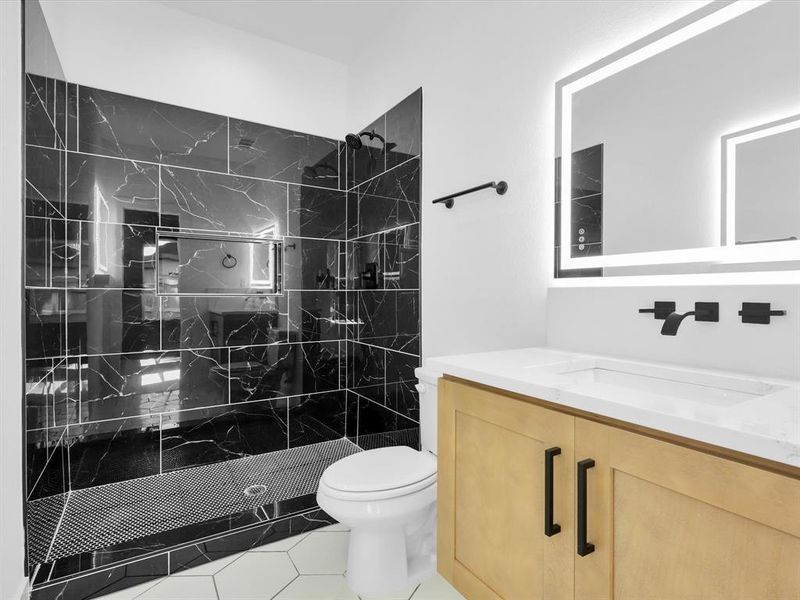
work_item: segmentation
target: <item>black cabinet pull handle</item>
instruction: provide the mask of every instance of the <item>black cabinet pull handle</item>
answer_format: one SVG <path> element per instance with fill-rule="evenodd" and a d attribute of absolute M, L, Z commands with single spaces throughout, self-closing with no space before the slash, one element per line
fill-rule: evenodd
<path fill-rule="evenodd" d="M 553 447 L 545 450 L 545 468 L 544 472 L 545 482 L 544 515 L 544 534 L 549 537 L 561 532 L 561 528 L 559 524 L 553 522 L 554 485 L 553 484 L 553 461 L 554 457 L 561 454 L 561 449 L 558 447 Z"/>
<path fill-rule="evenodd" d="M 595 466 L 595 461 L 592 459 L 585 459 L 577 462 L 577 554 L 580 556 L 585 556 L 592 553 L 595 549 L 594 544 L 587 541 L 587 470 Z"/>

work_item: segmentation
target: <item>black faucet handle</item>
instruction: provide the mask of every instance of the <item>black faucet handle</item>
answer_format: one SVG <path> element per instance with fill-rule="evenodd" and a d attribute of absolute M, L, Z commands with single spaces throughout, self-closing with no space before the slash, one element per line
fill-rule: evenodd
<path fill-rule="evenodd" d="M 641 314 L 653 314 L 655 319 L 663 320 L 676 311 L 676 303 L 672 301 L 654 301 L 654 308 L 641 308 L 637 311 Z"/>
<path fill-rule="evenodd" d="M 694 319 L 695 321 L 704 322 L 719 322 L 719 302 L 695 302 Z"/>
<path fill-rule="evenodd" d="M 772 316 L 786 316 L 786 310 L 771 310 L 771 303 L 747 302 L 743 302 L 742 307 L 738 314 L 742 319 L 742 323 L 765 324 L 770 324 Z"/>

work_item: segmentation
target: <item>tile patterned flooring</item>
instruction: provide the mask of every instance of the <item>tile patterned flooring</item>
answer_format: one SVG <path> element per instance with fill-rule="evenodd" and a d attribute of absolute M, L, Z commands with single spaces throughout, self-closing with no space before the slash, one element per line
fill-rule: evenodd
<path fill-rule="evenodd" d="M 341 525 L 332 525 L 225 558 L 157 580 L 104 596 L 98 600 L 359 600 L 347 587 L 344 579 L 349 531 Z M 364 598 L 360 600 L 463 600 L 462 596 L 437 574 L 431 580 L 382 599 Z"/>
<path fill-rule="evenodd" d="M 109 484 L 77 490 L 64 494 L 30 502 L 28 520 L 32 525 L 29 545 L 32 562 L 51 562 L 58 559 L 105 548 L 121 543 L 246 511 L 258 509 L 273 502 L 315 493 L 322 473 L 333 462 L 361 450 L 347 438 L 319 443 Z M 243 490 L 259 483 L 264 492 L 249 497 Z M 264 513 L 264 520 L 271 518 Z"/>

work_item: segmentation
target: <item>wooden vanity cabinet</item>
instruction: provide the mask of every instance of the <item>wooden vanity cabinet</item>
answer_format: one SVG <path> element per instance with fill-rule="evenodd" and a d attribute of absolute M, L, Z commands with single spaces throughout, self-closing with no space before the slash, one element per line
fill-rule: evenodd
<path fill-rule="evenodd" d="M 573 570 L 573 500 L 574 470 L 573 443 L 574 417 L 470 386 L 442 379 L 438 389 L 438 512 L 437 551 L 439 572 L 468 599 L 505 599 L 572 598 Z M 545 536 L 545 452 L 559 447 L 560 455 L 551 450 L 553 470 L 553 522 L 560 527 L 560 533 Z"/>
<path fill-rule="evenodd" d="M 439 501 L 438 548 L 440 573 L 469 599 L 535 600 L 567 597 L 582 600 L 800 600 L 800 479 L 787 467 L 785 475 L 625 428 L 545 407 L 542 403 L 443 378 L 439 390 Z M 562 531 L 549 537 L 544 534 L 544 451 L 557 446 L 562 452 L 554 458 L 554 517 Z M 586 555 L 579 555 L 578 532 L 580 525 L 578 471 L 585 474 Z"/>

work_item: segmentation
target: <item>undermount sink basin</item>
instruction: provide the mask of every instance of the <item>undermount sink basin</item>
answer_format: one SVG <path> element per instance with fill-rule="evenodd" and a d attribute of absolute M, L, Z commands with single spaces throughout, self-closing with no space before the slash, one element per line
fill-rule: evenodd
<path fill-rule="evenodd" d="M 780 391 L 784 386 L 768 384 L 746 377 L 720 375 L 676 367 L 669 367 L 612 360 L 597 359 L 550 366 L 547 370 L 565 380 L 568 385 L 578 385 L 582 384 L 612 386 L 626 390 L 675 398 L 708 405 L 721 406 L 732 406 Z"/>

